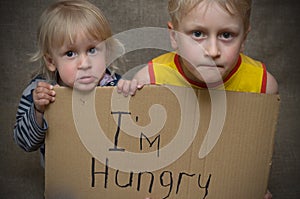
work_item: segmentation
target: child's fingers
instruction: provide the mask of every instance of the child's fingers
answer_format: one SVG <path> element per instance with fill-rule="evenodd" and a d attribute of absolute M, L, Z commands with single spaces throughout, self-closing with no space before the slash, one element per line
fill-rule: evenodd
<path fill-rule="evenodd" d="M 49 90 L 53 90 L 53 86 L 50 84 L 46 82 L 41 81 L 37 83 L 37 87 L 41 87 L 45 88 Z"/>
<path fill-rule="evenodd" d="M 118 81 L 117 87 L 117 91 L 118 93 L 122 93 L 123 87 L 125 80 L 121 79 Z"/>
<path fill-rule="evenodd" d="M 51 96 L 47 95 L 43 93 L 37 93 L 39 94 L 35 94 L 33 95 L 34 101 L 34 105 L 36 110 L 39 112 L 43 113 L 45 110 L 46 106 L 55 101 L 55 98 Z"/>
<path fill-rule="evenodd" d="M 137 88 L 140 89 L 144 87 L 144 85 L 149 84 L 148 82 L 144 81 L 138 81 L 137 84 Z"/>
<path fill-rule="evenodd" d="M 129 94 L 133 96 L 138 88 L 138 86 L 137 88 L 138 83 L 136 79 L 133 79 L 130 84 L 129 87 Z"/>
<path fill-rule="evenodd" d="M 37 87 L 35 90 L 35 92 L 38 96 L 39 94 L 41 98 L 46 95 L 54 97 L 55 95 L 55 91 L 53 90 L 49 90 L 48 88 L 42 87 Z"/>
<path fill-rule="evenodd" d="M 54 101 L 55 97 L 55 91 L 53 90 L 48 90 L 47 88 L 41 87 L 37 87 L 33 92 L 33 97 L 35 101 L 41 100 L 43 99 L 51 101 Z"/>
<path fill-rule="evenodd" d="M 44 112 L 46 106 L 52 102 L 56 101 L 55 100 L 55 91 L 53 90 L 53 86 L 49 84 L 46 82 L 38 82 L 37 86 L 34 90 L 33 93 L 33 99 L 35 107 L 39 112 Z"/>
<path fill-rule="evenodd" d="M 129 92 L 130 92 L 130 88 L 131 82 L 130 80 L 125 80 L 121 79 L 123 80 L 119 80 L 119 82 L 117 86 L 118 92 L 119 93 L 123 93 L 124 96 L 128 96 Z"/>
<path fill-rule="evenodd" d="M 45 92 L 40 92 L 36 91 L 34 98 L 36 101 L 40 101 L 47 100 L 51 102 L 55 100 L 55 97 L 54 97 L 53 93 L 49 92 L 51 93 Z"/>
<path fill-rule="evenodd" d="M 135 79 L 131 80 L 126 80 L 121 79 L 118 83 L 117 88 L 118 93 L 123 93 L 124 96 L 133 95 L 131 96 L 135 95 L 137 89 L 143 88 L 142 87 L 146 84 L 139 82 L 137 82 L 139 81 Z"/>
<path fill-rule="evenodd" d="M 35 90 L 35 93 L 38 95 L 40 95 L 40 98 L 47 97 L 46 95 L 48 95 L 54 97 L 55 95 L 55 91 L 53 89 L 54 87 L 50 84 L 49 84 L 46 82 L 38 82 L 37 86 Z"/>
<path fill-rule="evenodd" d="M 122 92 L 124 96 L 128 96 L 129 95 L 130 85 L 130 81 L 129 80 L 125 80 L 122 86 Z"/>
<path fill-rule="evenodd" d="M 46 106 L 52 102 L 52 101 L 45 99 L 41 99 L 34 101 L 34 102 L 37 108 L 44 109 L 40 107 Z"/>
<path fill-rule="evenodd" d="M 46 93 L 42 92 L 37 92 L 36 90 L 34 91 L 33 92 L 33 98 L 35 105 L 41 106 L 46 105 L 47 105 L 51 102 L 54 102 L 55 101 L 55 97 Z"/>

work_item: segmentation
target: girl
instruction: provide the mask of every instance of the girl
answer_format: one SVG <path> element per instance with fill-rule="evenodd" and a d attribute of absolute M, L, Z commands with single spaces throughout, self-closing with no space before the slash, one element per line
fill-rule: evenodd
<path fill-rule="evenodd" d="M 75 0 L 68 0 L 55 3 L 46 9 L 40 18 L 37 35 L 38 51 L 31 57 L 31 61 L 38 61 L 42 64 L 39 72 L 23 92 L 18 108 L 16 116 L 16 123 L 14 127 L 14 138 L 17 144 L 27 152 L 38 150 L 39 148 L 44 158 L 44 144 L 45 136 L 48 126 L 43 115 L 46 107 L 55 101 L 55 95 L 54 86 L 65 86 L 84 91 L 88 91 L 97 86 L 114 86 L 120 78 L 120 76 L 109 71 L 105 66 L 112 61 L 108 59 L 119 44 L 115 40 L 109 39 L 112 35 L 111 29 L 107 20 L 100 10 L 94 5 L 87 1 Z"/>

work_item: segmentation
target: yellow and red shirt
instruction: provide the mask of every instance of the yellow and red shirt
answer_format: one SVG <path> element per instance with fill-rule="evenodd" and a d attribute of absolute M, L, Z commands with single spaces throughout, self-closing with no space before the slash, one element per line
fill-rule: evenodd
<path fill-rule="evenodd" d="M 230 91 L 250 92 L 259 93 L 266 93 L 266 88 L 267 74 L 265 65 L 261 62 L 255 60 L 241 53 L 238 61 L 236 65 L 227 77 L 222 82 L 218 82 L 209 86 L 209 88 L 213 88 L 218 89 L 223 83 L 225 90 Z M 204 83 L 196 82 L 188 78 L 184 73 L 181 65 L 179 59 L 179 55 L 173 52 L 170 52 L 155 58 L 148 63 L 148 68 L 150 79 L 150 84 L 165 84 L 177 86 L 184 86 L 188 87 L 191 86 L 195 88 L 207 88 L 207 85 Z"/>

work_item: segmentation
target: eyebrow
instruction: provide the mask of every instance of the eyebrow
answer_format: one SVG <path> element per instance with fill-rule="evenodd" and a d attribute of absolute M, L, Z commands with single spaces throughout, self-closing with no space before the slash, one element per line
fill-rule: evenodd
<path fill-rule="evenodd" d="M 198 22 L 192 22 L 190 23 L 184 27 L 185 29 L 192 30 L 207 30 L 209 29 L 205 26 L 204 26 Z M 217 29 L 224 30 L 229 30 L 238 31 L 240 28 L 240 26 L 236 24 L 226 24 L 221 26 Z"/>

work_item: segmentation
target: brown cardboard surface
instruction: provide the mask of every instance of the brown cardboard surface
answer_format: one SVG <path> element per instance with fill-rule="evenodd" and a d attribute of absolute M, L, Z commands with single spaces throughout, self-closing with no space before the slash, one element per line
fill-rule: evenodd
<path fill-rule="evenodd" d="M 45 173 L 45 199 L 56 198 L 107 198 L 111 199 L 124 198 L 141 198 L 150 197 L 154 199 L 167 198 L 206 198 L 210 199 L 219 198 L 229 199 L 236 198 L 250 199 L 263 197 L 266 190 L 273 152 L 274 138 L 279 108 L 279 97 L 275 95 L 199 90 L 194 90 L 186 88 L 149 86 L 139 91 L 134 97 L 126 98 L 115 93 L 114 87 L 101 87 L 90 93 L 79 93 L 67 88 L 56 88 L 57 98 L 45 113 L 49 126 L 46 138 Z"/>

